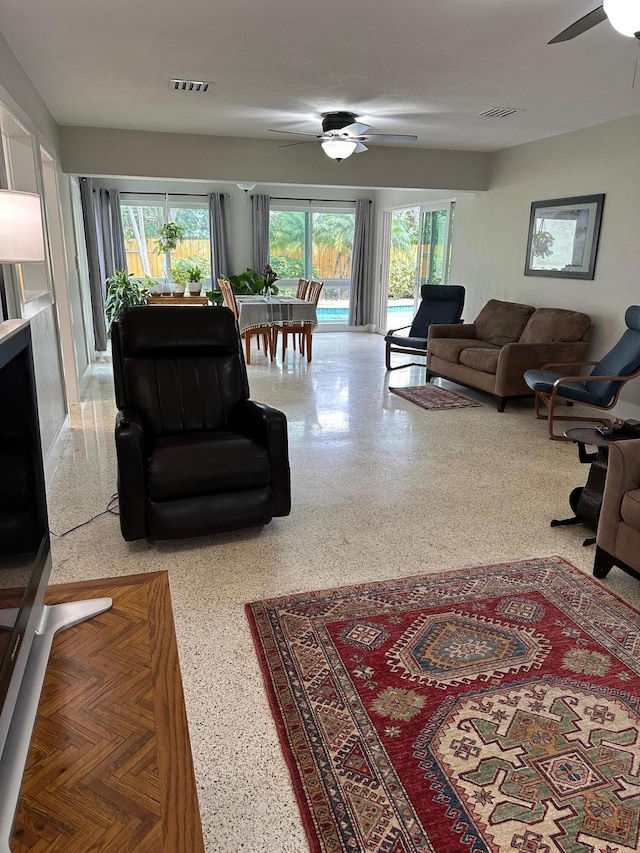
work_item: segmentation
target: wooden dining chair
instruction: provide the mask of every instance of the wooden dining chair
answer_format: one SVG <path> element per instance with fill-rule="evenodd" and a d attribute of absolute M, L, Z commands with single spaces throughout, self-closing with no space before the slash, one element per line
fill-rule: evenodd
<path fill-rule="evenodd" d="M 274 349 L 277 349 L 277 341 L 278 333 L 282 332 L 282 358 L 285 359 L 288 342 L 288 336 L 291 335 L 293 340 L 294 350 L 296 347 L 296 337 L 300 340 L 304 332 L 304 323 L 293 321 L 280 321 L 274 325 L 273 336 L 274 334 Z M 299 279 L 295 295 L 297 299 L 306 299 L 310 283 L 308 279 Z"/>
<path fill-rule="evenodd" d="M 306 295 L 310 284 L 309 280 L 305 279 L 299 279 L 299 280 L 296 292 L 296 298 L 301 299 L 306 299 Z"/>
<path fill-rule="evenodd" d="M 299 337 L 299 343 L 301 355 L 305 355 L 305 351 L 309 363 L 311 360 L 312 328 L 308 323 L 308 328 L 305 328 Z M 324 283 L 319 281 L 311 280 L 307 292 L 306 299 L 317 307 L 323 289 Z"/>
<path fill-rule="evenodd" d="M 246 363 L 250 365 L 251 338 L 258 338 L 258 345 L 262 339 L 265 355 L 273 359 L 274 355 L 272 337 L 272 325 L 266 325 L 241 331 L 241 337 L 245 340 Z M 223 279 L 218 279 L 218 285 L 222 294 L 224 305 L 230 309 L 234 314 L 237 322 L 239 318 L 239 311 L 237 302 L 230 281 Z"/>

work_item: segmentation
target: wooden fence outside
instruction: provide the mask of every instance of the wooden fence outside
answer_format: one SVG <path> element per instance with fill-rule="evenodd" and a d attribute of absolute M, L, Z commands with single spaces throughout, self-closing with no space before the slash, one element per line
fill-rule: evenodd
<path fill-rule="evenodd" d="M 317 276 L 321 280 L 337 278 L 349 279 L 351 274 L 351 255 L 347 259 L 333 246 L 318 245 L 314 248 L 312 263 Z M 195 257 L 210 260 L 210 240 L 186 238 L 182 240 L 171 254 L 172 261 Z M 137 277 L 143 277 L 145 274 L 136 239 L 125 240 L 125 247 L 127 262 L 127 269 Z M 162 267 L 164 256 L 155 253 L 156 239 L 148 238 L 146 242 L 151 277 L 162 278 Z M 302 247 L 286 247 L 281 253 L 293 260 L 304 260 L 304 251 Z M 229 274 L 242 272 L 240 270 L 226 272 Z"/>
<path fill-rule="evenodd" d="M 210 264 L 210 245 L 209 240 L 201 239 L 187 239 L 182 240 L 171 254 L 172 261 L 180 260 L 195 257 L 205 260 Z M 137 277 L 141 277 L 145 275 L 142 262 L 135 239 L 125 241 L 125 247 L 128 271 Z M 164 256 L 155 253 L 156 240 L 147 238 L 147 253 L 152 277 L 157 278 L 162 277 L 162 267 Z"/>

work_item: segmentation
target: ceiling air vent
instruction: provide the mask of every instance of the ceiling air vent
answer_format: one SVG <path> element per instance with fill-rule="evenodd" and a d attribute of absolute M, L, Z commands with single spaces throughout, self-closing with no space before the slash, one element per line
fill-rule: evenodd
<path fill-rule="evenodd" d="M 505 118 L 524 111 L 523 109 L 507 108 L 491 108 L 477 114 L 480 116 L 491 118 Z"/>
<path fill-rule="evenodd" d="M 170 79 L 170 88 L 176 91 L 198 93 L 206 93 L 212 84 L 210 82 L 202 81 L 197 81 L 181 79 Z"/>

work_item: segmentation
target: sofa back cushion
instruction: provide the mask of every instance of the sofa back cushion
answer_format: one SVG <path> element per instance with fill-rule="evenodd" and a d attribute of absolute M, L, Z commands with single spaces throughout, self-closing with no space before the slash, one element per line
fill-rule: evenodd
<path fill-rule="evenodd" d="M 591 324 L 591 319 L 589 315 L 576 311 L 552 308 L 538 308 L 530 317 L 519 340 L 522 343 L 573 342 L 582 341 L 589 332 Z"/>
<path fill-rule="evenodd" d="M 485 305 L 475 321 L 476 335 L 477 339 L 501 346 L 518 340 L 530 316 L 535 310 L 534 306 L 491 299 Z"/>

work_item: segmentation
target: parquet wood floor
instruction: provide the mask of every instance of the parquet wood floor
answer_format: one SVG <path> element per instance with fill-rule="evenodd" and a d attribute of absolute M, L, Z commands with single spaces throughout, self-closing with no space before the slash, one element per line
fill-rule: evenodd
<path fill-rule="evenodd" d="M 47 591 L 47 604 L 109 595 L 114 600 L 113 609 L 56 636 L 43 690 L 12 839 L 13 853 L 188 853 L 200 853 L 204 848 L 178 660 L 167 573 L 156 573 L 54 586 Z"/>

